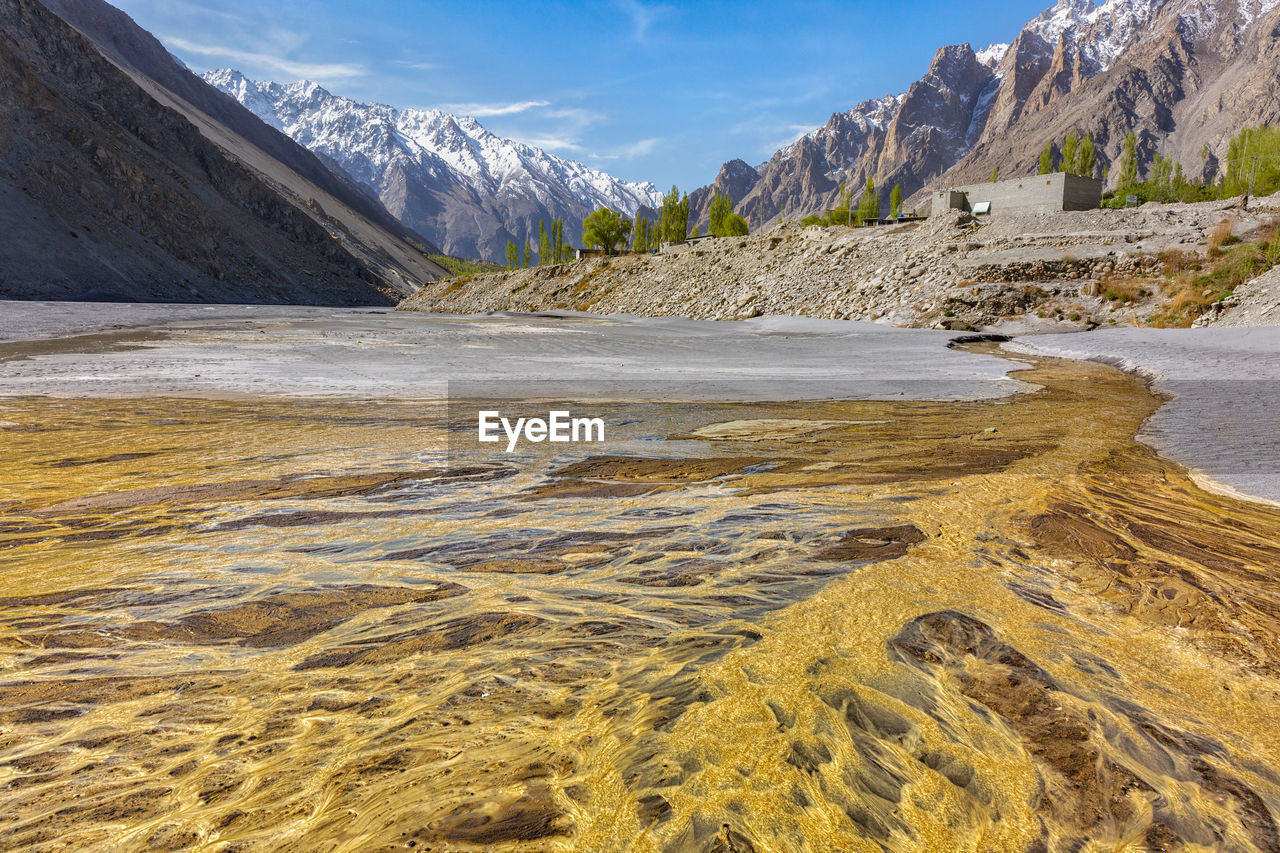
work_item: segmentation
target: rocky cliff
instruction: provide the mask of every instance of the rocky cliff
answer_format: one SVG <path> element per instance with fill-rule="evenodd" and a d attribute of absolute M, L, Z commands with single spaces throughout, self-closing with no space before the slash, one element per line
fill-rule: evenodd
<path fill-rule="evenodd" d="M 148 45 L 141 30 L 116 27 L 114 49 L 103 49 L 35 0 L 0 0 L 0 229 L 0 297 L 15 298 L 94 299 L 208 302 L 223 301 L 328 304 L 383 304 L 442 273 L 407 242 L 352 207 L 364 202 L 337 186 L 318 162 L 310 180 L 187 102 L 188 116 L 174 106 L 181 100 L 122 59 L 130 49 Z M 84 13 L 121 14 L 104 4 L 84 0 L 60 5 Z"/>
<path fill-rule="evenodd" d="M 901 183 L 910 207 L 927 208 L 926 188 L 985 180 L 997 166 L 1004 176 L 1034 173 L 1043 144 L 1061 140 L 1070 129 L 1094 134 L 1100 169 L 1118 158 L 1128 132 L 1136 132 L 1143 162 L 1159 151 L 1180 161 L 1190 175 L 1214 176 L 1230 136 L 1243 126 L 1280 120 L 1280 3 L 1275 0 L 1107 0 L 1099 6 L 1087 0 L 1063 0 L 1025 25 L 1012 42 L 974 51 L 968 44 L 939 49 L 926 74 L 904 93 L 862 103 L 786 147 L 734 184 L 742 190 L 730 193 L 736 208 L 757 228 L 778 217 L 795 218 L 833 207 L 841 181 L 858 190 L 870 176 L 884 191 Z M 709 198 L 710 186 L 690 195 Z"/>

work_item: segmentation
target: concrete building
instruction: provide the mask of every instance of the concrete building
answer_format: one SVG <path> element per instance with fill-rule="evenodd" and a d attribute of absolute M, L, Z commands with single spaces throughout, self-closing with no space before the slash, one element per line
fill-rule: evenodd
<path fill-rule="evenodd" d="M 689 237 L 682 241 L 665 241 L 660 244 L 660 253 L 666 253 L 696 246 L 697 244 L 711 240 L 717 239 L 713 234 L 705 234 L 697 237 Z"/>
<path fill-rule="evenodd" d="M 979 215 L 998 216 L 1005 213 L 1045 213 L 1100 208 L 1103 184 L 1101 180 L 1062 172 L 946 189 L 933 193 L 932 208 L 933 216 L 948 210 L 961 210 Z"/>

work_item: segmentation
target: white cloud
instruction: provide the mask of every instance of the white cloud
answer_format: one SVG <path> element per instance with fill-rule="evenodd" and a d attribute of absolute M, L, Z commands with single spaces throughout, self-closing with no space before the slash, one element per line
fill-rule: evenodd
<path fill-rule="evenodd" d="M 609 160 L 630 159 L 651 154 L 662 138 L 646 138 L 620 147 L 607 154 L 591 154 L 592 159 Z"/>
<path fill-rule="evenodd" d="M 605 120 L 607 116 L 591 110 L 571 107 L 548 110 L 544 113 L 547 117 L 567 120 L 573 126 L 577 128 L 584 128 Z"/>
<path fill-rule="evenodd" d="M 661 138 L 648 138 L 634 142 L 619 149 L 620 156 L 627 158 L 632 158 L 646 155 L 652 153 L 656 146 L 661 140 Z"/>
<path fill-rule="evenodd" d="M 511 115 L 525 112 L 532 109 L 548 106 L 549 101 L 532 100 L 509 103 L 476 103 L 448 104 L 440 105 L 439 109 L 455 115 L 463 115 L 478 118 Z"/>
<path fill-rule="evenodd" d="M 205 45 L 175 36 L 161 36 L 164 43 L 181 51 L 226 59 L 240 65 L 254 65 L 275 70 L 294 78 L 317 79 L 344 79 L 363 76 L 366 72 L 363 66 L 343 63 L 317 64 L 300 62 L 253 51 L 245 51 L 218 45 Z"/>
<path fill-rule="evenodd" d="M 675 13 L 675 9 L 668 5 L 648 5 L 638 0 L 616 0 L 616 4 L 630 20 L 633 38 L 638 42 L 642 44 L 646 42 L 650 31 L 656 21 Z"/>
<path fill-rule="evenodd" d="M 539 148 L 553 150 L 582 151 L 581 147 L 574 139 L 558 137 L 546 137 L 542 138 L 530 137 L 519 137 L 520 141 L 528 145 Z"/>
<path fill-rule="evenodd" d="M 412 62 L 404 60 L 398 60 L 395 64 L 405 67 L 411 70 L 423 71 L 434 70 L 440 67 L 436 63 L 426 62 Z"/>

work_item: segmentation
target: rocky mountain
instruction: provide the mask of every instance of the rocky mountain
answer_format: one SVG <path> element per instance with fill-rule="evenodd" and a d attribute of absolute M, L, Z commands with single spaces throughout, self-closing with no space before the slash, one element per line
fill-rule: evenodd
<path fill-rule="evenodd" d="M 563 217 L 568 240 L 578 243 L 582 219 L 595 208 L 605 205 L 631 216 L 639 207 L 659 204 L 661 196 L 652 184 L 627 182 L 528 145 L 495 136 L 473 118 L 453 116 L 439 110 L 400 109 L 380 104 L 368 104 L 337 96 L 311 81 L 288 84 L 251 81 L 235 70 L 225 69 L 204 74 L 205 80 L 230 95 L 269 124 L 346 171 L 355 180 L 372 190 L 402 223 L 422 233 L 454 255 L 504 261 L 507 240 L 522 244 L 530 237 L 536 249 L 539 220 Z"/>
<path fill-rule="evenodd" d="M 189 121 L 151 97 L 77 31 L 34 0 L 0 0 L 0 234 L 0 297 L 42 298 L 386 304 L 394 292 L 367 266 L 345 249 L 305 210 L 285 200 L 271 186 L 205 138 Z"/>
<path fill-rule="evenodd" d="M 735 187 L 751 188 L 731 194 L 737 210 L 759 227 L 783 213 L 789 219 L 832 207 L 841 181 L 860 188 L 869 176 L 883 189 L 901 183 L 910 206 L 927 207 L 926 188 L 985 180 L 996 166 L 1004 176 L 1032 173 L 1044 143 L 1059 140 L 1071 129 L 1094 134 L 1101 167 L 1118 158 L 1128 132 L 1136 132 L 1143 162 L 1159 151 L 1180 161 L 1188 173 L 1213 177 L 1230 136 L 1242 126 L 1280 120 L 1280 0 L 1107 0 L 1098 6 L 1088 0 L 1062 0 L 1025 25 L 1012 42 L 975 51 L 969 44 L 939 48 L 926 74 L 904 93 L 864 102 L 786 147 L 745 176 L 734 161 Z M 703 200 L 702 218 L 712 187 L 690 195 Z"/>
<path fill-rule="evenodd" d="M 402 225 L 369 192 L 339 171 L 327 167 L 320 159 L 196 76 L 128 16 L 103 0 L 42 0 L 43 4 L 77 30 L 105 57 L 146 93 L 193 124 L 203 136 L 237 162 L 256 173 L 270 188 L 312 217 L 378 278 L 382 287 L 396 294 L 446 273 L 443 269 L 423 256 L 423 250 L 433 253 L 440 251 L 423 236 Z"/>
<path fill-rule="evenodd" d="M 310 179 L 178 97 L 126 61 L 131 55 L 154 69 L 182 67 L 120 11 L 96 0 L 51 2 L 100 38 L 112 33 L 115 45 L 106 49 L 35 0 L 0 0 L 0 234 L 0 297 L 155 301 L 338 304 L 384 304 L 443 273 L 408 242 L 410 235 L 371 199 L 344 185 L 302 149 L 298 149 L 315 167 Z M 240 108 L 192 76 L 194 91 Z M 355 208 L 386 221 L 383 226 Z M 265 132 L 278 135 L 246 113 Z"/>

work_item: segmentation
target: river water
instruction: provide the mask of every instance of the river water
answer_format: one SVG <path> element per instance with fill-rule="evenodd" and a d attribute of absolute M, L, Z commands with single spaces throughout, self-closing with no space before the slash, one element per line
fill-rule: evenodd
<path fill-rule="evenodd" d="M 1133 439 L 1160 401 L 1138 380 L 1102 365 L 1025 357 L 1027 391 L 991 401 L 611 402 L 602 411 L 622 432 L 621 452 L 493 454 L 452 441 L 450 412 L 438 401 L 11 397 L 0 403 L 0 733 L 0 848 L 18 850 L 973 850 L 1280 850 L 1280 587 L 1280 511 L 1207 493 Z"/>

